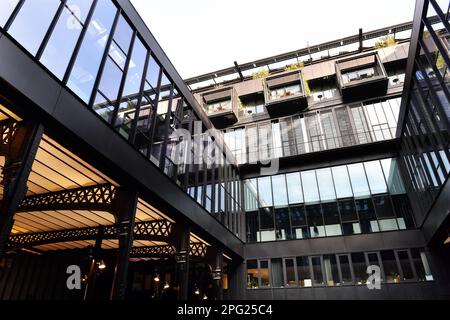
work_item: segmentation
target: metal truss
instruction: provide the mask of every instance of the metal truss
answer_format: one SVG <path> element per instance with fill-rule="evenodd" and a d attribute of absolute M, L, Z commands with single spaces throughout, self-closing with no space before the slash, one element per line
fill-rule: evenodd
<path fill-rule="evenodd" d="M 160 246 L 138 247 L 133 247 L 130 253 L 130 257 L 135 258 L 145 258 L 166 257 L 173 256 L 177 253 L 175 247 L 170 245 Z M 207 245 L 203 243 L 190 243 L 190 248 L 189 252 L 190 256 L 199 257 L 205 257 L 207 249 Z"/>
<path fill-rule="evenodd" d="M 114 225 L 110 226 L 93 227 L 44 232 L 19 234 L 10 236 L 8 246 L 10 249 L 15 248 L 24 248 L 47 244 L 56 243 L 76 241 L 95 241 L 99 235 L 105 240 L 114 239 L 118 239 L 119 235 L 126 231 L 126 226 L 122 225 Z M 169 242 L 171 229 L 171 222 L 164 220 L 156 220 L 158 221 L 141 222 L 135 224 L 135 229 L 134 240 Z"/>
<path fill-rule="evenodd" d="M 13 119 L 5 119 L 7 120 L 0 121 L 0 154 L 2 155 L 6 155 L 8 151 L 9 147 L 9 146 L 15 138 L 17 134 L 19 126 L 19 122 L 18 122 Z"/>
<path fill-rule="evenodd" d="M 47 211 L 52 210 L 90 210 L 105 211 L 113 213 L 113 202 L 116 191 L 116 188 L 110 184 L 104 184 L 74 189 L 35 195 L 25 197 L 19 206 L 17 212 Z"/>

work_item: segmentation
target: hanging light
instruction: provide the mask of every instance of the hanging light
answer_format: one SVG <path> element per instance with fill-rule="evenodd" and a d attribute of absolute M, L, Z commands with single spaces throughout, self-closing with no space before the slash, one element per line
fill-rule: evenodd
<path fill-rule="evenodd" d="M 447 237 L 445 241 L 444 240 L 444 245 L 446 245 L 450 244 L 450 231 L 447 231 Z"/>
<path fill-rule="evenodd" d="M 200 291 L 197 287 L 194 292 L 196 296 L 197 295 L 200 295 Z"/>
<path fill-rule="evenodd" d="M 208 300 L 208 298 L 206 294 L 205 293 L 202 299 L 203 300 Z"/>
<path fill-rule="evenodd" d="M 167 282 L 166 282 L 163 288 L 166 290 L 170 288 L 170 284 Z"/>
<path fill-rule="evenodd" d="M 106 265 L 104 261 L 105 260 L 100 260 L 97 264 L 97 266 L 99 270 L 103 270 L 106 269 Z"/>
<path fill-rule="evenodd" d="M 156 274 L 155 278 L 154 276 L 154 281 L 157 282 L 161 281 L 160 280 L 160 278 L 158 274 Z"/>

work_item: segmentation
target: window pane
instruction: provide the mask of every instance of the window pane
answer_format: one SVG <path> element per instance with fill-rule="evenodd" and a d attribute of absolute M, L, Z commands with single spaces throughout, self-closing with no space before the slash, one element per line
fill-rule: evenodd
<path fill-rule="evenodd" d="M 353 282 L 352 277 L 350 263 L 348 255 L 341 255 L 340 257 L 339 255 L 339 260 L 342 278 L 342 282 L 345 284 L 346 283 L 351 283 Z"/>
<path fill-rule="evenodd" d="M 273 205 L 272 198 L 272 194 L 271 181 L 270 177 L 265 177 L 263 178 L 259 178 L 258 181 L 258 185 L 259 203 L 260 207 L 264 207 L 271 206 Z"/>
<path fill-rule="evenodd" d="M 332 168 L 333 177 L 336 191 L 338 199 L 339 198 L 343 198 L 350 197 L 354 196 L 351 187 L 350 180 L 348 175 L 347 166 L 339 166 L 341 167 L 336 167 Z"/>
<path fill-rule="evenodd" d="M 311 202 L 318 202 L 320 198 L 319 197 L 319 193 L 317 184 L 315 171 L 309 171 L 305 172 L 302 172 L 301 175 L 305 201 L 306 203 Z"/>
<path fill-rule="evenodd" d="M 258 213 L 257 211 L 253 211 L 251 212 L 247 212 L 245 213 L 246 217 L 246 228 L 247 242 L 251 243 L 257 241 L 257 232 L 259 229 L 259 222 Z"/>
<path fill-rule="evenodd" d="M 288 240 L 292 239 L 291 234 L 291 230 L 289 216 L 289 210 L 286 206 L 286 208 L 277 208 L 273 211 L 275 211 L 276 233 L 276 239 L 279 240 Z"/>
<path fill-rule="evenodd" d="M 323 273 L 322 268 L 321 258 L 319 257 L 312 257 L 311 260 L 313 271 L 314 281 L 313 285 L 318 286 L 324 285 Z"/>
<path fill-rule="evenodd" d="M 261 261 L 260 260 L 260 265 L 259 272 L 261 280 L 261 286 L 266 287 L 270 286 L 269 273 L 269 261 L 265 260 Z"/>
<path fill-rule="evenodd" d="M 257 260 L 248 260 L 247 263 L 247 288 L 251 289 L 258 288 L 259 286 L 258 275 L 258 271 Z"/>
<path fill-rule="evenodd" d="M 251 180 L 246 180 L 244 183 L 244 188 L 245 206 L 245 210 L 248 211 L 254 210 L 258 209 L 257 190 L 257 186 L 256 179 L 249 179 Z"/>
<path fill-rule="evenodd" d="M 311 237 L 324 237 L 325 235 L 325 231 L 322 214 L 321 207 L 321 205 L 309 205 L 311 206 L 306 206 L 307 218 L 308 223 Z"/>
<path fill-rule="evenodd" d="M 354 195 L 356 197 L 358 197 L 370 195 L 370 192 L 365 173 L 364 168 L 362 163 L 357 164 L 349 165 L 348 168 L 352 186 Z"/>
<path fill-rule="evenodd" d="M 338 211 L 338 206 L 336 202 L 332 202 L 330 203 L 323 203 L 322 206 L 324 218 L 325 226 L 325 231 L 327 236 L 337 236 L 342 235 L 339 212 Z"/>
<path fill-rule="evenodd" d="M 280 175 L 272 177 L 273 195 L 274 206 L 286 206 L 288 205 L 287 194 L 285 176 L 283 175 Z"/>
<path fill-rule="evenodd" d="M 352 261 L 356 284 L 363 285 L 361 284 L 366 284 L 368 277 L 367 272 L 366 274 L 367 268 L 364 253 L 352 253 L 351 256 Z"/>
<path fill-rule="evenodd" d="M 387 195 L 382 195 L 384 196 L 379 196 L 373 197 L 373 201 L 375 205 L 376 214 L 379 219 L 386 218 L 395 217 L 395 215 L 393 211 L 391 201 L 389 196 Z"/>
<path fill-rule="evenodd" d="M 2 8 L 0 11 L 0 27 L 4 27 L 9 18 L 16 6 L 19 2 L 19 0 L 2 0 Z"/>
<path fill-rule="evenodd" d="M 364 166 L 366 170 L 368 180 L 372 195 L 373 194 L 386 193 L 387 191 L 387 187 L 384 179 L 383 172 L 381 168 L 380 163 L 379 161 L 371 161 L 373 162 L 368 162 L 364 163 Z"/>
<path fill-rule="evenodd" d="M 301 287 L 311 287 L 312 285 L 312 281 L 310 271 L 309 262 L 308 257 L 298 257 L 296 258 L 297 266 L 297 270 L 299 285 Z"/>
<path fill-rule="evenodd" d="M 66 71 L 70 59 L 72 55 L 79 37 L 92 2 L 91 0 L 87 1 L 71 0 L 65 6 L 63 11 L 47 44 L 40 61 L 58 78 L 62 80 Z"/>
<path fill-rule="evenodd" d="M 403 275 L 403 280 L 410 280 L 414 278 L 414 276 L 409 258 L 408 252 L 406 251 L 397 251 L 398 258 L 399 260 Z"/>
<path fill-rule="evenodd" d="M 286 286 L 296 286 L 297 284 L 295 274 L 296 270 L 295 269 L 294 259 L 285 259 L 284 262 L 285 262 L 286 278 Z"/>
<path fill-rule="evenodd" d="M 412 209 L 409 202 L 408 196 L 405 194 L 401 194 L 397 195 L 394 195 L 391 197 L 397 217 L 398 224 L 400 229 L 411 229 L 415 227 L 414 221 L 412 217 Z"/>
<path fill-rule="evenodd" d="M 282 287 L 284 286 L 283 275 L 283 270 L 282 259 L 278 258 L 276 259 L 271 259 L 271 269 L 272 283 L 272 287 Z"/>
<path fill-rule="evenodd" d="M 372 199 L 360 199 L 355 201 L 357 211 L 359 215 L 361 226 L 362 232 L 364 233 L 379 232 L 379 229 L 374 209 Z"/>
<path fill-rule="evenodd" d="M 260 227 L 259 238 L 258 240 L 262 242 L 271 241 L 275 241 L 276 239 L 274 224 L 274 220 L 273 209 L 268 207 L 260 209 L 259 214 L 260 212 Z"/>
<path fill-rule="evenodd" d="M 398 268 L 394 253 L 392 250 L 388 250 L 390 251 L 381 251 L 381 259 L 382 259 L 385 276 L 388 283 L 395 283 L 400 282 L 400 276 Z"/>
<path fill-rule="evenodd" d="M 38 1 L 26 1 L 23 5 L 8 31 L 8 33 L 28 51 L 33 55 L 36 54 L 55 14 L 60 4 L 60 0 L 40 0 Z"/>
<path fill-rule="evenodd" d="M 413 248 L 415 249 L 411 249 L 411 254 L 416 272 L 418 277 L 419 281 L 429 281 L 433 280 L 433 276 L 432 276 L 431 272 L 425 252 L 421 249 L 419 249 Z"/>
<path fill-rule="evenodd" d="M 100 64 L 110 32 L 111 27 L 117 10 L 110 0 L 99 0 L 97 5 L 87 32 L 79 52 L 73 69 L 68 82 L 68 87 L 84 101 L 87 103 L 89 101 L 92 90 L 99 68 Z"/>
<path fill-rule="evenodd" d="M 292 204 L 302 203 L 304 202 L 303 197 L 302 187 L 299 173 L 293 173 L 291 174 L 287 174 L 286 176 L 288 192 L 289 203 Z"/>
<path fill-rule="evenodd" d="M 326 255 L 323 257 L 324 265 L 324 269 L 326 281 L 327 286 L 333 286 L 340 285 L 340 282 L 338 270 L 336 256 L 334 255 Z"/>
<path fill-rule="evenodd" d="M 388 185 L 389 192 L 392 194 L 402 194 L 406 193 L 400 174 L 398 166 L 396 159 L 385 159 L 380 161 L 383 169 L 384 175 Z"/>
<path fill-rule="evenodd" d="M 336 199 L 336 195 L 335 193 L 333 180 L 331 172 L 331 169 L 327 168 L 328 169 L 321 169 L 316 171 L 319 188 L 320 197 L 321 201 L 325 201 L 332 200 Z"/>
<path fill-rule="evenodd" d="M 296 206 L 290 208 L 291 219 L 292 229 L 292 235 L 293 239 L 303 239 L 308 238 L 308 229 L 306 219 L 305 207 L 303 206 Z"/>

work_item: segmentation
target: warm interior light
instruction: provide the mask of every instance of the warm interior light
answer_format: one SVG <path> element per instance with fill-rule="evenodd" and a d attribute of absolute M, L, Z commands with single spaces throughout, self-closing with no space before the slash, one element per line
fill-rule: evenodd
<path fill-rule="evenodd" d="M 154 279 L 155 282 L 159 282 L 160 280 L 159 275 L 156 275 Z"/>
<path fill-rule="evenodd" d="M 102 260 L 101 259 L 98 263 L 98 269 L 100 270 L 104 270 L 106 267 L 106 265 L 104 261 Z"/>
<path fill-rule="evenodd" d="M 196 289 L 194 293 L 197 295 L 200 295 L 200 290 L 198 289 Z"/>
<path fill-rule="evenodd" d="M 448 237 L 447 238 L 444 242 L 445 245 L 450 244 L 450 236 Z"/>
<path fill-rule="evenodd" d="M 170 287 L 169 283 L 166 282 L 164 286 L 164 289 L 169 289 Z"/>
<path fill-rule="evenodd" d="M 208 296 L 207 298 L 206 293 L 203 297 L 203 300 L 208 300 Z"/>

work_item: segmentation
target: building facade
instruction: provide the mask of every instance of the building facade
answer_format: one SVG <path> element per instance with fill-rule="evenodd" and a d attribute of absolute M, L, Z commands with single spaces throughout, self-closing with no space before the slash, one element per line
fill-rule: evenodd
<path fill-rule="evenodd" d="M 389 27 L 330 42 L 184 80 L 180 76 L 128 0 L 47 0 L 43 3 L 29 0 L 5 0 L 0 6 L 0 110 L 2 139 L 0 153 L 2 172 L 0 214 L 0 298 L 5 300 L 26 299 L 191 299 L 438 299 L 450 297 L 449 145 L 450 113 L 448 78 L 450 28 L 448 24 L 449 1 L 417 0 L 414 22 Z M 382 287 L 378 290 L 369 290 L 367 267 L 375 267 Z M 65 280 L 73 272 L 73 288 Z"/>

